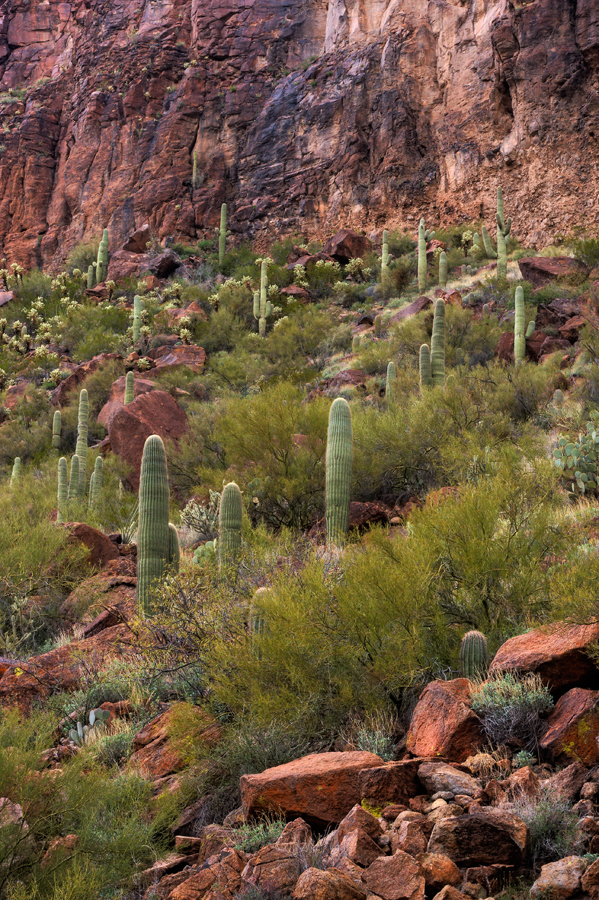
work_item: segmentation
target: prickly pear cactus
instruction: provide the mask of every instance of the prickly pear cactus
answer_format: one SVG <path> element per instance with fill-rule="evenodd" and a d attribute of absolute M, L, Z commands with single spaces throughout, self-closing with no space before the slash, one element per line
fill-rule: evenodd
<path fill-rule="evenodd" d="M 157 584 L 163 576 L 168 563 L 170 542 L 169 531 L 169 493 L 166 454 L 162 439 L 157 435 L 151 435 L 145 442 L 141 464 L 139 497 L 138 558 L 137 604 L 140 615 L 148 616 L 152 609 L 152 596 Z"/>
<path fill-rule="evenodd" d="M 345 542 L 349 521 L 349 513 L 351 493 L 353 462 L 353 438 L 350 406 L 344 398 L 336 398 L 330 408 L 327 440 L 325 494 L 327 543 L 342 546 Z"/>
<path fill-rule="evenodd" d="M 219 531 L 217 549 L 218 563 L 221 570 L 227 569 L 234 564 L 241 550 L 242 536 L 242 511 L 243 507 L 241 491 L 236 483 L 232 482 L 224 487 L 221 497 L 219 513 Z"/>
<path fill-rule="evenodd" d="M 598 481 L 599 437 L 599 411 L 593 410 L 586 424 L 587 434 L 579 433 L 577 441 L 571 441 L 562 436 L 558 441 L 558 446 L 553 452 L 555 466 L 564 481 L 570 498 L 575 499 L 580 496 L 593 495 L 597 490 Z"/>
<path fill-rule="evenodd" d="M 460 652 L 461 670 L 461 674 L 467 678 L 480 678 L 486 676 L 488 667 L 488 651 L 486 638 L 481 632 L 474 630 L 466 633 L 462 639 Z"/>

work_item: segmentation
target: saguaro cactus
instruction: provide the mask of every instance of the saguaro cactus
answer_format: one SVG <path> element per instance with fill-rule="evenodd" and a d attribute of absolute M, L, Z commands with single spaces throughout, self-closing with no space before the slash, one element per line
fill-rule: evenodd
<path fill-rule="evenodd" d="M 501 188 L 497 188 L 497 211 L 496 215 L 497 229 L 497 278 L 504 281 L 507 277 L 507 240 L 511 232 L 511 226 L 512 222 L 511 218 L 505 221 L 503 200 Z"/>
<path fill-rule="evenodd" d="M 360 336 L 361 335 L 357 334 L 353 336 L 352 341 L 352 353 L 356 353 L 359 351 L 361 340 L 360 341 Z"/>
<path fill-rule="evenodd" d="M 140 475 L 139 500 L 138 553 L 137 605 L 140 614 L 145 617 L 151 613 L 152 595 L 168 564 L 170 543 L 169 528 L 169 493 L 166 454 L 162 439 L 157 435 L 151 435 L 146 440 L 143 451 Z"/>
<path fill-rule="evenodd" d="M 60 410 L 56 410 L 54 414 L 53 421 L 52 446 L 55 449 L 59 449 L 61 440 L 61 414 Z"/>
<path fill-rule="evenodd" d="M 96 278 L 98 283 L 102 282 L 106 279 L 108 262 L 108 245 L 109 241 L 108 230 L 104 228 L 103 236 L 100 242 L 97 258 Z"/>
<path fill-rule="evenodd" d="M 68 489 L 68 500 L 76 500 L 79 496 L 79 458 L 75 453 L 71 459 L 70 477 Z"/>
<path fill-rule="evenodd" d="M 525 340 L 525 323 L 524 296 L 522 286 L 517 286 L 515 293 L 515 311 L 514 334 L 514 357 L 516 365 L 521 364 L 525 357 L 526 347 Z"/>
<path fill-rule="evenodd" d="M 242 505 L 242 497 L 240 489 L 234 481 L 224 487 L 221 497 L 219 512 L 219 529 L 217 549 L 218 564 L 220 569 L 226 569 L 234 563 L 241 549 Z"/>
<path fill-rule="evenodd" d="M 13 464 L 11 475 L 10 484 L 11 489 L 15 487 L 20 479 L 21 471 L 21 457 L 15 457 Z"/>
<path fill-rule="evenodd" d="M 272 306 L 270 302 L 267 298 L 268 280 L 268 262 L 263 258 L 261 265 L 260 288 L 260 293 L 255 292 L 254 297 L 253 309 L 254 317 L 258 320 L 259 328 L 259 335 L 265 338 L 267 319 L 272 313 Z"/>
<path fill-rule="evenodd" d="M 424 293 L 426 289 L 427 271 L 427 258 L 426 254 L 427 246 L 427 241 L 431 239 L 434 235 L 434 231 L 430 231 L 425 229 L 424 217 L 419 222 L 418 237 L 418 288 L 420 293 Z"/>
<path fill-rule="evenodd" d="M 431 367 L 431 358 L 430 349 L 427 344 L 422 344 L 419 353 L 419 363 L 420 383 L 421 391 L 433 386 L 433 383 Z"/>
<path fill-rule="evenodd" d="M 491 241 L 490 237 L 485 226 L 483 224 L 482 229 L 482 234 L 484 247 L 486 256 L 491 259 L 497 259 L 497 253 L 493 247 Z"/>
<path fill-rule="evenodd" d="M 226 248 L 227 224 L 227 206 L 224 202 L 221 207 L 221 211 L 219 235 L 219 266 L 223 267 Z"/>
<path fill-rule="evenodd" d="M 326 455 L 325 503 L 326 509 L 326 535 L 328 544 L 344 545 L 349 522 L 353 461 L 353 441 L 351 411 L 348 402 L 342 398 L 336 398 L 330 408 L 328 427 Z"/>
<path fill-rule="evenodd" d="M 87 473 L 88 433 L 88 420 L 89 410 L 88 393 L 86 389 L 82 389 L 80 395 L 78 413 L 78 430 L 76 448 L 76 454 L 79 458 L 79 475 L 80 485 L 78 495 L 82 499 L 85 495 Z"/>
<path fill-rule="evenodd" d="M 439 283 L 440 287 L 444 289 L 446 287 L 448 274 L 448 266 L 447 257 L 445 251 L 441 251 L 439 258 Z"/>
<path fill-rule="evenodd" d="M 87 275 L 87 289 L 90 290 L 94 288 L 96 284 L 96 268 L 97 264 L 89 264 Z"/>
<path fill-rule="evenodd" d="M 99 455 L 96 459 L 90 485 L 90 506 L 95 507 L 99 504 L 102 489 L 103 479 L 103 461 L 102 456 Z"/>
<path fill-rule="evenodd" d="M 433 324 L 433 329 L 431 343 L 431 369 L 433 386 L 445 386 L 445 303 L 443 299 L 438 299 L 435 304 L 435 310 Z"/>
<path fill-rule="evenodd" d="M 169 525 L 168 565 L 172 571 L 178 572 L 180 567 L 180 546 L 178 534 L 176 527 L 171 522 Z"/>
<path fill-rule="evenodd" d="M 473 630 L 465 634 L 462 640 L 460 652 L 461 668 L 462 675 L 467 678 L 482 677 L 486 675 L 488 664 L 488 655 L 487 642 L 485 636 L 481 632 Z"/>
<path fill-rule="evenodd" d="M 396 367 L 393 361 L 389 361 L 387 368 L 385 397 L 388 403 L 392 402 L 395 398 Z"/>
<path fill-rule="evenodd" d="M 124 406 L 134 401 L 134 374 L 132 370 L 126 373 L 126 377 L 124 399 Z"/>
<path fill-rule="evenodd" d="M 58 476 L 57 499 L 57 523 L 63 523 L 66 521 L 67 502 L 67 492 L 68 488 L 67 484 L 68 478 L 67 461 L 65 457 L 61 457 L 58 462 Z"/>

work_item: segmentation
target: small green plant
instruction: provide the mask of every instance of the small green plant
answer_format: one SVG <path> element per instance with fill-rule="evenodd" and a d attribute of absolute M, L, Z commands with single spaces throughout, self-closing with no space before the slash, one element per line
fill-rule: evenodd
<path fill-rule="evenodd" d="M 513 767 L 517 769 L 533 765 L 537 762 L 536 757 L 531 753 L 525 750 L 522 750 L 513 756 L 512 761 Z"/>
<path fill-rule="evenodd" d="M 590 413 L 590 420 L 586 422 L 587 434 L 579 433 L 577 441 L 570 441 L 562 436 L 558 441 L 558 446 L 553 453 L 555 466 L 561 476 L 566 483 L 566 487 L 571 499 L 575 499 L 579 496 L 584 496 L 597 490 L 598 475 L 597 462 L 599 450 L 599 411 L 593 409 Z"/>
<path fill-rule="evenodd" d="M 485 732 L 494 745 L 500 745 L 512 740 L 523 741 L 525 749 L 532 750 L 536 747 L 538 737 L 542 727 L 541 715 L 549 712 L 554 704 L 550 692 L 536 673 L 530 673 L 520 678 L 507 671 L 497 675 L 489 680 L 475 684 L 472 691 L 471 708 L 481 718 Z"/>
<path fill-rule="evenodd" d="M 237 839 L 234 846 L 238 849 L 248 853 L 255 853 L 262 847 L 268 844 L 274 843 L 280 836 L 286 824 L 284 820 L 266 817 L 257 821 L 251 822 L 244 825 L 237 829 Z"/>
<path fill-rule="evenodd" d="M 110 715 L 109 711 L 98 708 L 89 712 L 89 725 L 83 725 L 79 720 L 75 729 L 71 729 L 69 735 L 71 739 L 77 746 L 81 747 L 85 744 L 89 737 L 91 730 L 99 725 L 104 723 L 109 719 Z"/>

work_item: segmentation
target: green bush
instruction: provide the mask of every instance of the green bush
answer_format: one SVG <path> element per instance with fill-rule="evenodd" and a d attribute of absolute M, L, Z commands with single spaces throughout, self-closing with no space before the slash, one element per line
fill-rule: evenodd
<path fill-rule="evenodd" d="M 594 237 L 579 237 L 571 239 L 567 242 L 567 246 L 575 258 L 591 269 L 595 267 L 599 264 L 599 236 Z"/>
<path fill-rule="evenodd" d="M 542 682 L 539 675 L 531 673 L 520 678 L 508 672 L 498 674 L 487 681 L 475 684 L 472 691 L 471 708 L 481 718 L 485 732 L 493 745 L 498 746 L 513 741 L 523 744 L 525 749 L 531 751 L 537 747 L 537 742 L 544 724 L 541 717 L 552 709 L 554 704 L 549 690 Z"/>
<path fill-rule="evenodd" d="M 530 847 L 529 855 L 533 868 L 537 874 L 543 865 L 575 854 L 579 846 L 578 815 L 572 808 L 571 803 L 544 786 L 536 795 L 529 797 L 524 794 L 514 801 L 514 811 L 525 823 L 529 830 Z"/>
<path fill-rule="evenodd" d="M 234 846 L 238 849 L 249 854 L 255 853 L 264 846 L 275 842 L 280 836 L 286 824 L 284 820 L 267 818 L 241 826 L 236 831 Z"/>

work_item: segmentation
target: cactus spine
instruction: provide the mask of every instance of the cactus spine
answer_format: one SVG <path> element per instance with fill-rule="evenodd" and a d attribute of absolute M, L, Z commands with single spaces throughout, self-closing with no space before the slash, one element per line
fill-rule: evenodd
<path fill-rule="evenodd" d="M 67 483 L 68 479 L 67 462 L 66 457 L 61 457 L 58 462 L 58 476 L 57 499 L 57 523 L 63 523 L 66 521 L 67 499 Z"/>
<path fill-rule="evenodd" d="M 70 479 L 68 489 L 68 499 L 69 501 L 77 499 L 79 495 L 79 457 L 75 454 L 71 459 Z"/>
<path fill-rule="evenodd" d="M 435 387 L 445 385 L 445 303 L 443 299 L 437 299 L 435 306 L 431 344 L 431 364 L 432 382 Z"/>
<path fill-rule="evenodd" d="M 445 251 L 441 251 L 439 258 L 439 284 L 443 289 L 446 287 L 448 275 L 448 266 L 447 257 Z"/>
<path fill-rule="evenodd" d="M 103 458 L 99 455 L 96 459 L 90 485 L 90 506 L 97 507 L 99 502 L 102 489 L 103 475 Z"/>
<path fill-rule="evenodd" d="M 81 389 L 80 396 L 78 414 L 78 433 L 75 453 L 79 458 L 79 474 L 80 484 L 78 496 L 81 498 L 85 497 L 87 464 L 88 424 L 89 403 L 88 402 L 88 393 L 86 389 Z"/>
<path fill-rule="evenodd" d="M 419 357 L 419 361 L 420 383 L 421 391 L 433 386 L 431 366 L 431 356 L 429 347 L 426 343 L 420 346 Z"/>
<path fill-rule="evenodd" d="M 132 370 L 126 373 L 126 377 L 124 399 L 124 406 L 134 401 L 134 374 Z"/>
<path fill-rule="evenodd" d="M 487 642 L 485 637 L 480 631 L 470 631 L 464 635 L 461 644 L 460 655 L 462 675 L 467 678 L 482 677 L 486 676 L 488 664 L 488 655 Z"/>
<path fill-rule="evenodd" d="M 344 398 L 336 398 L 330 408 L 328 427 L 326 455 L 326 480 L 325 495 L 327 543 L 342 546 L 345 542 L 349 521 L 353 461 L 353 442 L 351 412 L 349 405 Z"/>
<path fill-rule="evenodd" d="M 517 286 L 515 294 L 515 313 L 514 336 L 514 357 L 516 365 L 521 364 L 525 357 L 525 322 L 524 299 L 523 290 L 521 286 Z"/>
<path fill-rule="evenodd" d="M 222 268 L 224 261 L 226 249 L 227 221 L 227 206 L 224 202 L 221 207 L 221 211 L 219 235 L 219 266 Z"/>
<path fill-rule="evenodd" d="M 11 489 L 17 486 L 21 473 L 21 457 L 15 457 L 13 464 L 11 475 L 10 484 Z"/>
<path fill-rule="evenodd" d="M 217 550 L 219 569 L 226 569 L 234 563 L 240 552 L 241 548 L 242 508 L 242 498 L 240 489 L 234 481 L 224 487 L 221 497 L 219 513 L 219 530 Z"/>
<path fill-rule="evenodd" d="M 61 414 L 60 410 L 56 410 L 54 414 L 53 421 L 52 446 L 55 449 L 59 449 L 61 440 Z"/>
<path fill-rule="evenodd" d="M 497 276 L 499 280 L 505 280 L 507 277 L 507 240 L 510 236 L 512 219 L 505 220 L 502 192 L 500 187 L 497 188 L 497 211 L 496 215 L 497 229 Z"/>
<path fill-rule="evenodd" d="M 170 538 L 169 531 L 169 493 L 166 454 L 162 439 L 157 435 L 151 435 L 146 440 L 143 451 L 140 475 L 139 501 L 137 606 L 141 616 L 150 615 L 152 604 L 152 596 L 157 582 L 162 578 L 169 559 Z"/>
<path fill-rule="evenodd" d="M 392 402 L 395 398 L 396 367 L 393 361 L 390 361 L 387 366 L 385 395 L 387 402 Z"/>

